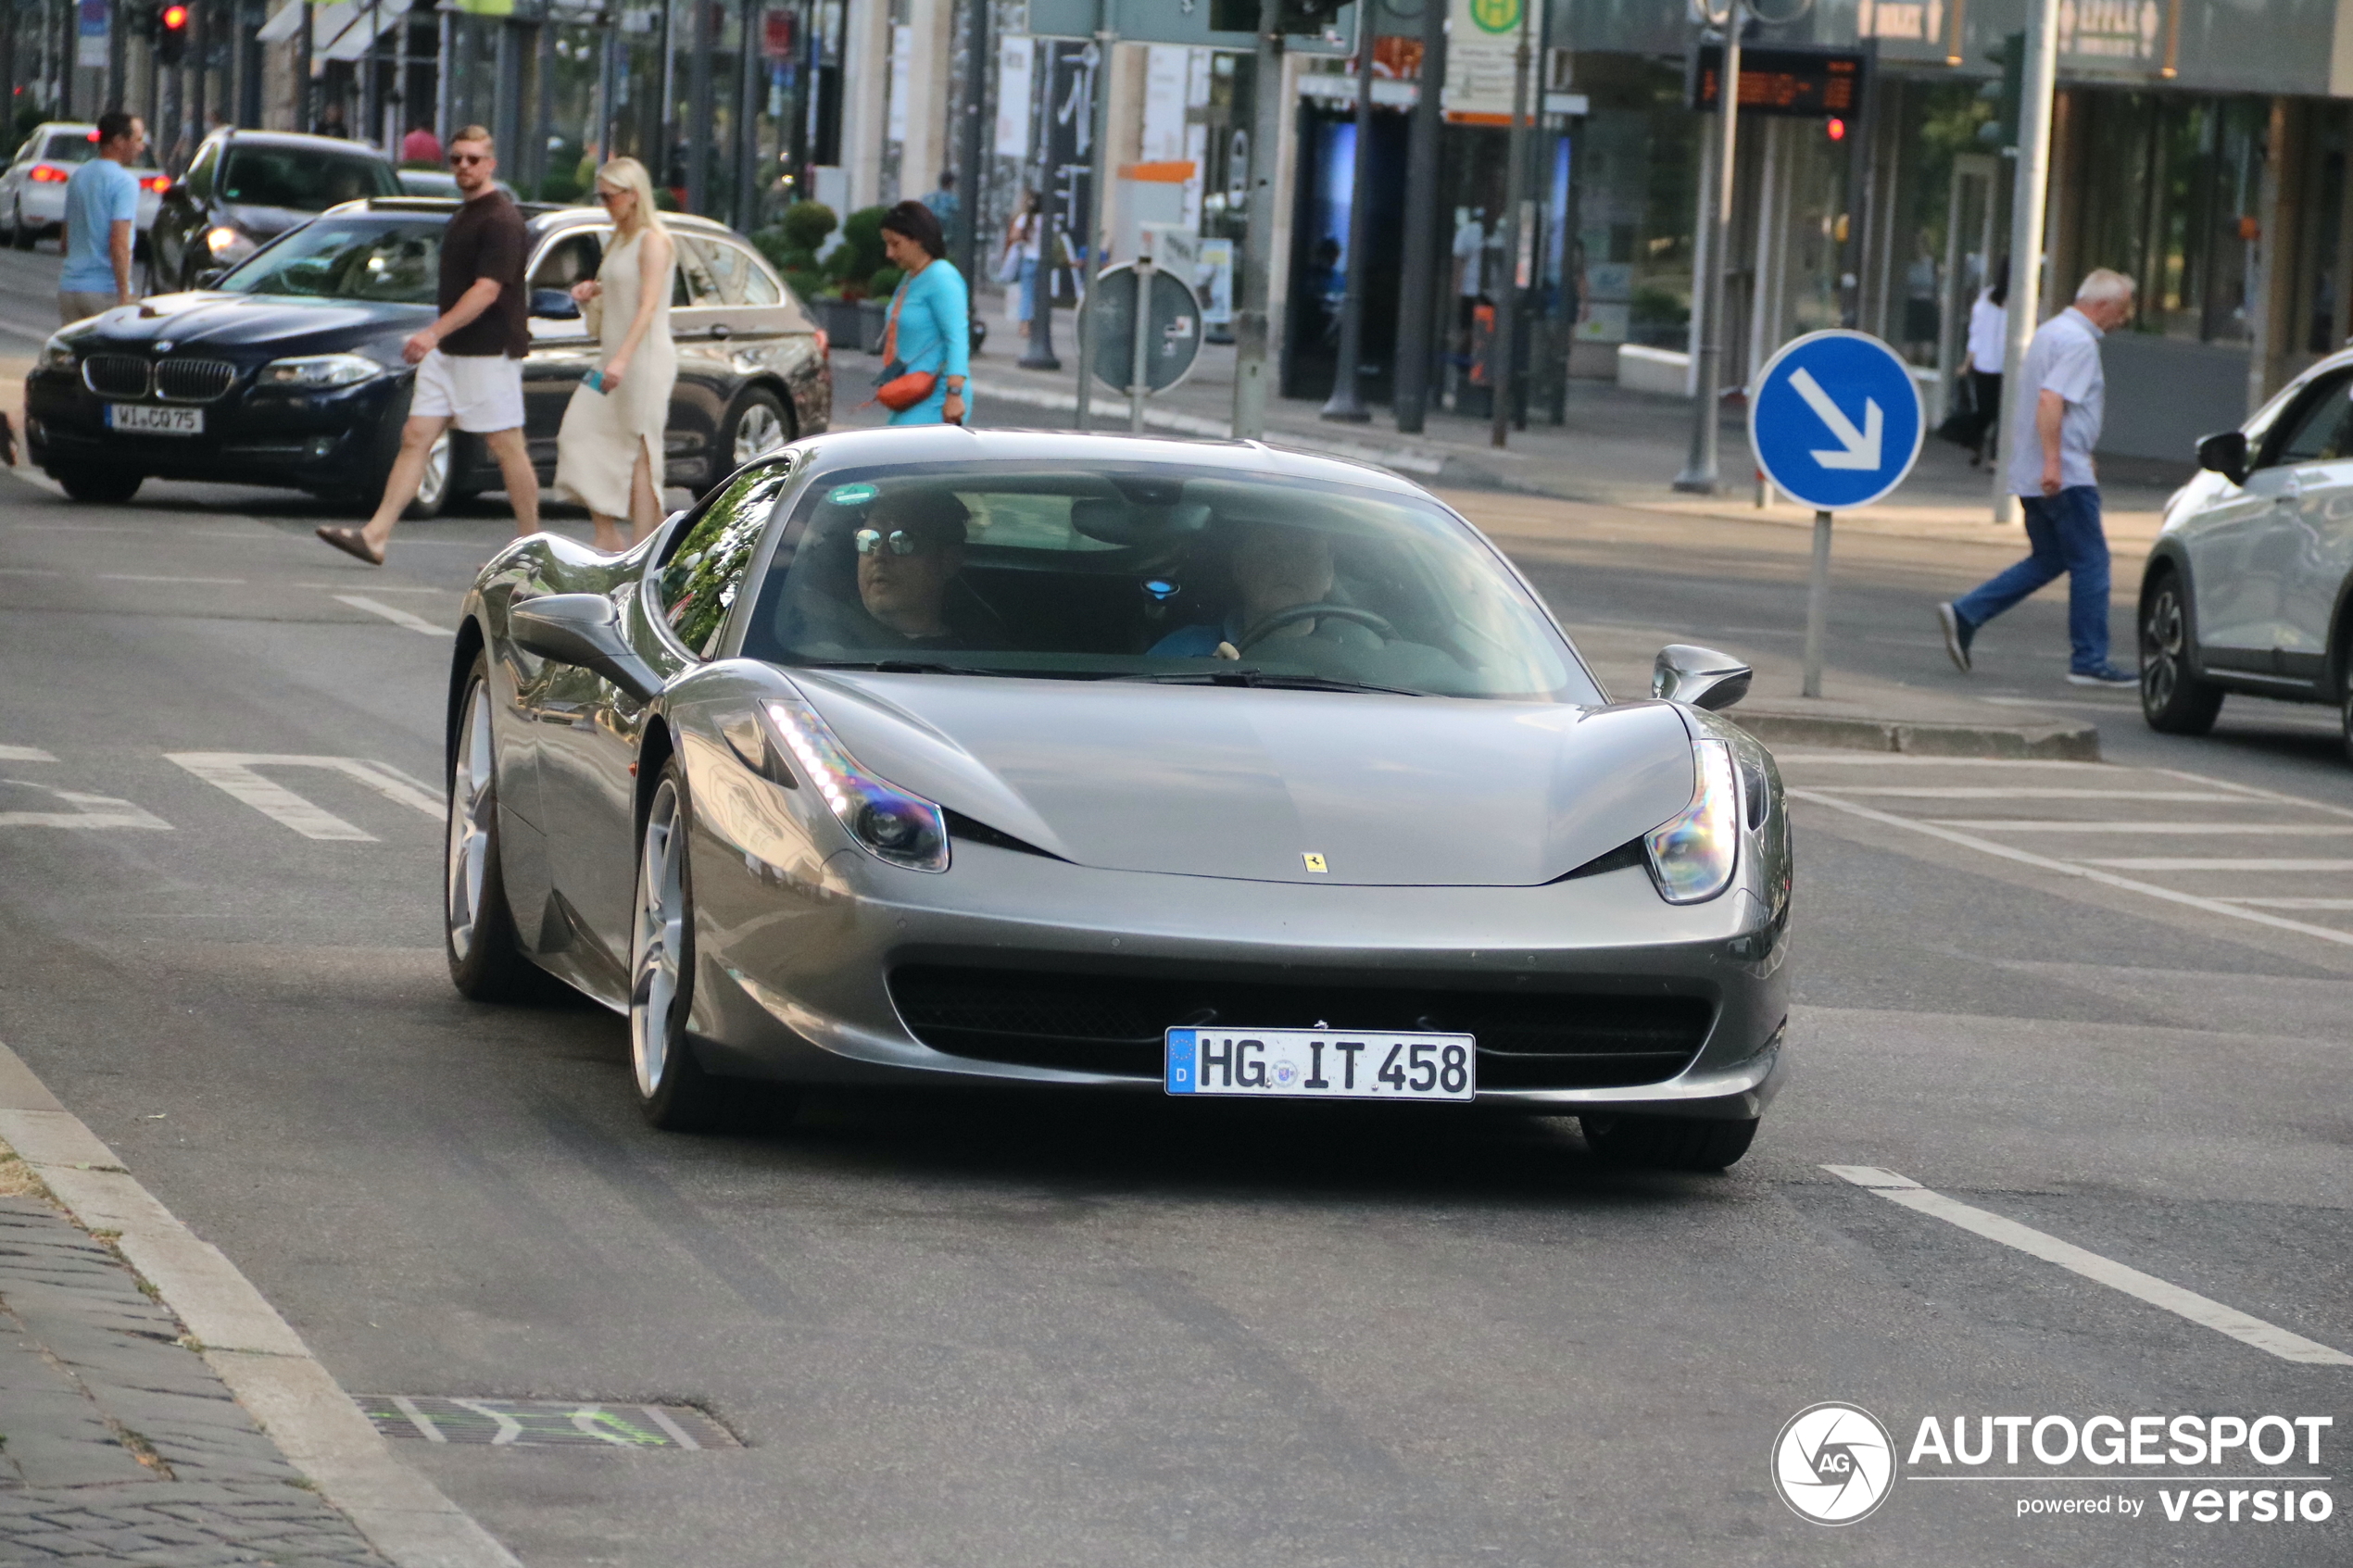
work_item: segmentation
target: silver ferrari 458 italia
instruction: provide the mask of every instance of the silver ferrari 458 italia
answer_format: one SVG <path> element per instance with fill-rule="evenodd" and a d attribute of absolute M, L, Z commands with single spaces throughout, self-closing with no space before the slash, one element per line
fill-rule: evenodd
<path fill-rule="evenodd" d="M 1778 777 L 1767 751 L 1715 712 L 1745 691 L 1749 671 L 1702 647 L 1665 649 L 1646 700 L 1608 697 L 1530 588 L 1469 523 L 1424 491 L 1376 468 L 1262 445 L 938 427 L 823 434 L 750 464 L 628 554 L 610 556 L 549 533 L 517 542 L 484 569 L 465 602 L 450 682 L 447 930 L 454 982 L 470 997 L 518 995 L 535 965 L 626 1016 L 644 1111 L 660 1127 L 706 1126 L 745 1098 L 744 1084 L 1062 1085 L 1187 1096 L 1392 1100 L 1576 1115 L 1596 1152 L 1630 1162 L 1720 1169 L 1746 1151 L 1780 1073 L 1792 856 Z"/>

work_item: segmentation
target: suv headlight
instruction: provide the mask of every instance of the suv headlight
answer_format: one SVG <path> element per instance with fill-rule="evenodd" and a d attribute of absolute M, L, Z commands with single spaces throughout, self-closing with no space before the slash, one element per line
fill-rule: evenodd
<path fill-rule="evenodd" d="M 216 261 L 224 264 L 233 264 L 252 255 L 258 247 L 253 240 L 236 229 L 223 225 L 209 229 L 204 237 L 207 249 Z"/>
<path fill-rule="evenodd" d="M 256 384 L 264 387 L 322 389 L 353 385 L 384 373 L 384 367 L 375 361 L 357 354 L 333 354 L 285 358 L 270 362 L 261 370 Z"/>
<path fill-rule="evenodd" d="M 73 372 L 79 366 L 79 356 L 75 349 L 54 336 L 44 344 L 38 359 L 39 370 Z"/>
<path fill-rule="evenodd" d="M 1704 739 L 1695 747 L 1698 779 L 1693 799 L 1682 812 L 1645 835 L 1643 840 L 1652 876 L 1661 897 L 1671 904 L 1692 904 L 1717 897 L 1730 884 L 1737 859 L 1740 820 L 1740 795 L 1730 744 L 1720 739 Z"/>
<path fill-rule="evenodd" d="M 814 708 L 799 697 L 767 700 L 761 707 L 785 753 L 824 798 L 832 812 L 862 848 L 889 864 L 916 871 L 943 873 L 950 866 L 950 846 L 943 811 L 937 805 L 897 788 L 866 771 L 846 752 Z"/>

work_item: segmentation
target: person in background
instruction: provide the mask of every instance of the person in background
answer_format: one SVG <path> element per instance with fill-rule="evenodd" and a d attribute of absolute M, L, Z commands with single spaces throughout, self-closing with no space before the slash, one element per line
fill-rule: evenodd
<path fill-rule="evenodd" d="M 1907 356 L 1919 364 L 1935 364 L 1942 328 L 1942 318 L 1939 298 L 1940 267 L 1935 256 L 1933 236 L 1924 229 L 1918 234 L 1916 255 L 1906 269 L 1906 300 L 1904 315 L 1904 334 Z"/>
<path fill-rule="evenodd" d="M 1037 307 L 1042 245 L 1043 220 L 1039 194 L 1035 188 L 1026 188 L 1006 225 L 997 275 L 1000 282 L 1010 285 L 1007 300 L 1009 320 L 1025 326 L 1033 319 Z"/>
<path fill-rule="evenodd" d="M 966 392 L 971 338 L 966 282 L 945 258 L 946 242 L 937 218 L 920 201 L 902 201 L 890 208 L 880 223 L 886 258 L 905 274 L 891 302 L 884 350 L 886 381 L 905 373 L 931 373 L 936 377 L 930 395 L 921 402 L 890 414 L 889 424 L 963 423 L 969 411 Z"/>
<path fill-rule="evenodd" d="M 665 431 L 677 365 L 670 324 L 674 254 L 670 235 L 658 215 L 650 177 L 639 160 L 623 157 L 603 166 L 595 175 L 595 194 L 615 223 L 615 241 L 604 253 L 597 279 L 576 284 L 571 292 L 585 311 L 598 300 L 601 389 L 578 384 L 564 413 L 560 436 L 555 488 L 590 508 L 597 548 L 615 553 L 647 537 L 661 521 Z M 616 521 L 625 515 L 632 524 L 631 539 L 623 540 Z"/>
<path fill-rule="evenodd" d="M 1466 341 L 1472 327 L 1475 310 L 1483 295 L 1482 267 L 1487 243 L 1482 208 L 1458 208 L 1457 227 L 1451 248 L 1454 265 L 1454 295 L 1458 303 L 1456 329 Z"/>
<path fill-rule="evenodd" d="M 1972 637 L 1991 620 L 2064 573 L 2070 577 L 2070 684 L 2134 687 L 2138 677 L 2109 662 L 2110 555 L 2102 526 L 2101 503 L 2093 457 L 2102 429 L 2105 391 L 2099 341 L 2132 318 L 2135 287 L 2133 279 L 2106 268 L 2086 275 L 2070 307 L 2041 325 L 2024 358 L 2009 418 L 2007 483 L 2023 506 L 2032 555 L 1936 612 L 1949 654 L 1963 672 L 1970 670 Z"/>
<path fill-rule="evenodd" d="M 400 144 L 399 153 L 400 160 L 404 165 L 421 165 L 437 167 L 443 162 L 443 150 L 440 143 L 428 123 L 420 121 L 413 124 Z"/>
<path fill-rule="evenodd" d="M 939 222 L 943 233 L 952 245 L 959 220 L 961 205 L 955 189 L 956 176 L 952 169 L 940 172 L 937 188 L 922 197 L 923 204 L 931 210 Z"/>
<path fill-rule="evenodd" d="M 1970 450 L 1971 467 L 1991 459 L 1998 424 L 2007 338 L 2007 301 L 2010 263 L 2006 257 L 1996 263 L 1987 287 L 1981 291 L 1971 310 L 1968 343 L 1976 439 Z"/>
<path fill-rule="evenodd" d="M 323 525 L 314 530 L 321 541 L 380 567 L 393 527 L 416 495 L 431 448 L 449 427 L 481 435 L 497 460 L 515 515 L 518 537 L 539 532 L 538 484 L 523 438 L 524 413 L 521 365 L 530 347 L 524 270 L 529 241 L 522 213 L 495 180 L 497 159 L 492 133 L 477 124 L 453 136 L 448 159 L 464 202 L 443 230 L 439 250 L 438 318 L 403 343 L 403 358 L 418 367 L 401 444 L 378 508 L 364 528 Z"/>
<path fill-rule="evenodd" d="M 324 107 L 313 129 L 314 134 L 347 140 L 349 133 L 343 107 L 339 102 L 330 101 Z"/>
<path fill-rule="evenodd" d="M 137 300 L 131 275 L 139 201 L 139 181 L 127 169 L 146 146 L 145 128 L 138 118 L 119 109 L 101 114 L 96 123 L 98 156 L 77 167 L 69 180 L 59 244 L 65 258 L 57 285 L 61 323 L 69 324 Z"/>

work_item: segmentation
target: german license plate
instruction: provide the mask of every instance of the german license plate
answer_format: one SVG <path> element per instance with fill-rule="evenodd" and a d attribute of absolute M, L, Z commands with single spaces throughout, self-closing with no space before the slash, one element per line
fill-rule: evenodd
<path fill-rule="evenodd" d="M 107 427 L 119 432 L 179 435 L 198 435 L 203 433 L 203 409 L 116 403 L 107 405 Z"/>
<path fill-rule="evenodd" d="M 1182 1028 L 1166 1031 L 1165 1090 L 1171 1094 L 1368 1099 L 1468 1101 L 1476 1098 L 1475 1036 L 1458 1034 L 1402 1034 L 1362 1031 Z"/>

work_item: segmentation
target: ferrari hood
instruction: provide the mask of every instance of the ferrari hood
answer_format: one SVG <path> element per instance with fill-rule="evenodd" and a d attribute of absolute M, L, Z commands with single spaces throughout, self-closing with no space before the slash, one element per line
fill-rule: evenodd
<path fill-rule="evenodd" d="M 1598 709 L 1387 695 L 794 671 L 791 676 L 859 763 L 897 785 L 1076 863 L 1102 869 L 1271 881 L 1380 885 L 1531 885 L 1550 881 L 1663 823 L 1690 804 L 1695 777 L 1690 735 L 1679 712 L 1662 702 Z"/>

